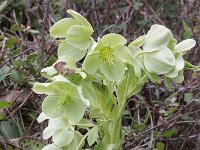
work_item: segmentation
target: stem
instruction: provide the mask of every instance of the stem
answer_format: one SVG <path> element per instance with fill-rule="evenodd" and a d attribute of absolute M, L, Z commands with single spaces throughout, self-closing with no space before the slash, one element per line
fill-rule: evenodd
<path fill-rule="evenodd" d="M 87 137 L 89 133 L 89 131 L 88 131 L 81 140 L 77 148 L 75 149 L 78 150 L 82 147 L 81 146 Z"/>
<path fill-rule="evenodd" d="M 116 119 L 114 119 L 113 125 L 113 129 L 111 135 L 111 139 L 110 143 L 112 144 L 116 142 L 117 135 L 118 131 L 119 124 L 121 124 L 121 120 L 122 114 L 125 108 L 127 100 L 128 85 L 128 83 L 129 75 L 127 75 L 126 83 L 126 87 L 124 95 L 123 101 L 118 114 Z"/>

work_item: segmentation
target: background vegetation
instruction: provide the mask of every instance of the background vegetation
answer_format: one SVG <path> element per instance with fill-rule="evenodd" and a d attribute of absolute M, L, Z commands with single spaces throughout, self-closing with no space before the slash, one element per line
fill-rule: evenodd
<path fill-rule="evenodd" d="M 113 32 L 123 34 L 130 42 L 140 35 L 145 34 L 152 24 L 161 24 L 166 26 L 171 29 L 176 38 L 180 41 L 187 38 L 192 38 L 196 40 L 197 44 L 195 48 L 187 54 L 186 59 L 196 65 L 200 65 L 200 1 L 196 0 L 154 0 L 150 1 L 146 0 L 50 0 L 49 2 L 42 0 L 9 0 L 0 2 L 0 136 L 0 149 L 21 149 L 34 150 L 41 149 L 46 142 L 42 140 L 41 134 L 46 124 L 38 124 L 36 119 L 41 110 L 41 97 L 33 93 L 31 89 L 34 82 L 43 80 L 40 75 L 41 68 L 52 65 L 56 58 L 57 45 L 49 35 L 49 28 L 57 21 L 62 18 L 67 16 L 66 9 L 72 9 L 80 13 L 89 20 L 95 30 L 94 37 L 97 38 L 107 33 Z M 172 150 L 176 149 L 185 150 L 196 150 L 200 149 L 200 74 L 188 70 L 185 74 L 185 81 L 180 85 L 174 84 L 170 93 L 163 85 L 158 85 L 148 82 L 140 93 L 130 99 L 123 117 L 123 125 L 126 136 L 123 146 L 123 150 L 136 149 L 156 148 L 160 150 Z"/>

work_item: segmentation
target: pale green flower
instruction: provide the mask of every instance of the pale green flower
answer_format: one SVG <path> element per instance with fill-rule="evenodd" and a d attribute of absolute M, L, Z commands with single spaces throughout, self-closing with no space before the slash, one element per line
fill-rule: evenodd
<path fill-rule="evenodd" d="M 65 81 L 63 81 L 63 79 L 59 77 L 56 81 L 49 83 L 36 83 L 34 84 L 33 91 L 39 94 L 44 94 L 48 95 L 44 100 L 42 104 L 42 110 L 45 115 L 50 118 L 55 118 L 59 117 L 63 115 L 67 115 L 71 121 L 75 122 L 79 122 L 82 118 L 84 114 L 85 110 L 87 106 L 86 107 L 87 101 L 85 105 L 85 99 L 83 100 L 80 95 L 80 93 L 78 87 L 69 82 Z"/>
<path fill-rule="evenodd" d="M 145 38 L 144 45 L 143 44 L 144 60 L 144 65 L 148 72 L 159 74 L 164 74 L 170 71 L 174 68 L 175 64 L 175 58 L 172 52 L 169 48 L 173 47 L 175 41 L 173 38 L 171 31 L 165 27 L 160 25 L 152 25 L 151 29 L 148 32 Z"/>
<path fill-rule="evenodd" d="M 105 78 L 111 81 L 117 81 L 121 80 L 124 74 L 125 70 L 125 66 L 124 61 L 131 63 L 133 62 L 133 58 L 132 58 L 130 50 L 125 46 L 124 45 L 127 41 L 123 36 L 116 34 L 112 33 L 104 36 L 99 40 L 96 46 L 93 51 L 92 51 L 87 55 L 83 64 L 83 68 L 85 69 L 87 73 L 93 74 L 94 73 L 100 68 L 101 72 L 104 74 Z"/>
<path fill-rule="evenodd" d="M 61 57 L 66 55 L 72 57 L 76 60 L 81 60 L 79 59 L 83 58 L 87 51 L 87 50 L 91 45 L 93 41 L 93 40 L 91 37 L 91 36 L 94 31 L 90 23 L 82 16 L 78 13 L 72 10 L 70 10 L 66 11 L 74 17 L 72 18 L 65 18 L 57 22 L 51 27 L 50 32 L 51 36 L 55 38 L 64 38 L 64 42 L 63 40 L 59 45 L 58 50 L 58 57 Z"/>
<path fill-rule="evenodd" d="M 181 42 L 176 45 L 175 46 L 174 52 L 175 60 L 175 66 L 172 70 L 165 74 L 165 75 L 167 78 L 171 78 L 174 82 L 179 83 L 180 83 L 184 80 L 183 71 L 185 64 L 185 60 L 184 62 L 183 56 L 186 52 L 190 50 L 196 45 L 196 41 L 192 39 L 188 39 L 186 40 L 185 40 Z"/>

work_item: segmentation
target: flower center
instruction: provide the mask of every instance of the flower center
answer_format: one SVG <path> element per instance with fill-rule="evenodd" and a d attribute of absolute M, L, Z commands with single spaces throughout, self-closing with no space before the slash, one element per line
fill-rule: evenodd
<path fill-rule="evenodd" d="M 63 97 L 62 95 L 57 103 L 58 108 L 59 106 L 68 105 L 70 102 L 70 96 L 68 95 L 63 95 Z"/>
<path fill-rule="evenodd" d="M 110 47 L 104 47 L 104 48 L 100 50 L 100 59 L 103 61 L 105 61 L 109 63 L 109 65 L 113 64 L 113 57 L 114 57 L 113 53 L 113 49 Z"/>

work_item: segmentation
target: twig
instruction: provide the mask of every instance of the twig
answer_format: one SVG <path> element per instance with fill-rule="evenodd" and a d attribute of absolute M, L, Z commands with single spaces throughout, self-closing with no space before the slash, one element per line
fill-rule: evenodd
<path fill-rule="evenodd" d="M 49 0 L 46 0 L 45 3 L 45 11 L 42 23 L 41 24 L 41 35 L 40 33 L 41 41 L 41 48 L 40 46 L 41 51 L 40 55 L 41 65 L 42 70 L 44 67 L 44 56 L 45 50 L 44 52 L 45 42 L 45 34 L 47 21 L 49 12 Z M 43 78 L 40 79 L 43 81 Z"/>
<path fill-rule="evenodd" d="M 7 60 L 3 63 L 0 65 L 0 69 L 2 67 L 10 61 L 17 58 L 18 57 L 33 49 L 34 48 L 29 48 L 19 54 Z"/>

